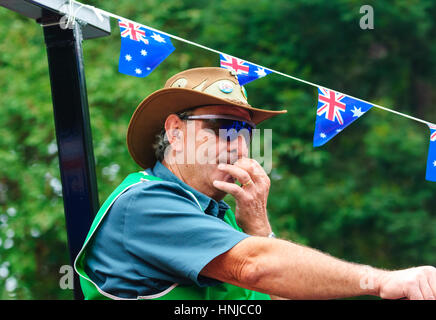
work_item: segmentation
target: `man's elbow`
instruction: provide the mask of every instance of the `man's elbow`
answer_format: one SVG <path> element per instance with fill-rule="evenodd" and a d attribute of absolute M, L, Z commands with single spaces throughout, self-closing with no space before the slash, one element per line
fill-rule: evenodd
<path fill-rule="evenodd" d="M 250 289 L 261 289 L 262 285 L 261 284 L 262 280 L 264 280 L 269 271 L 268 256 L 268 250 L 266 250 L 264 243 L 265 239 L 263 238 L 259 240 L 253 237 L 249 240 L 251 240 L 251 246 L 247 247 L 245 253 L 240 255 L 240 262 L 235 273 L 236 282 L 238 282 L 240 286 Z"/>
<path fill-rule="evenodd" d="M 263 273 L 264 267 L 261 266 L 261 260 L 259 259 L 249 259 L 251 260 L 245 263 L 243 268 L 240 273 L 240 275 L 238 281 L 242 284 L 240 285 L 249 289 L 259 288 L 259 285 L 260 281 L 263 277 L 264 271 Z"/>
<path fill-rule="evenodd" d="M 262 262 L 265 260 L 261 249 L 259 246 L 259 241 L 253 236 L 242 241 L 227 252 L 217 257 L 213 260 L 202 270 L 201 274 L 213 278 L 242 287 L 250 289 L 256 288 L 266 271 L 266 265 Z"/>

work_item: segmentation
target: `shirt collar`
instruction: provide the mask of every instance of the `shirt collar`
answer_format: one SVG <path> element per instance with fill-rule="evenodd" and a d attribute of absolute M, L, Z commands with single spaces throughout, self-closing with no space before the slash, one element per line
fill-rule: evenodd
<path fill-rule="evenodd" d="M 147 172 L 154 176 L 158 177 L 166 181 L 173 182 L 178 184 L 184 189 L 192 192 L 197 199 L 202 209 L 205 213 L 210 214 L 219 218 L 223 219 L 225 213 L 230 207 L 223 201 L 216 202 L 215 200 L 198 191 L 182 181 L 175 175 L 166 167 L 158 160 L 155 165 L 152 169 L 148 169 Z"/>

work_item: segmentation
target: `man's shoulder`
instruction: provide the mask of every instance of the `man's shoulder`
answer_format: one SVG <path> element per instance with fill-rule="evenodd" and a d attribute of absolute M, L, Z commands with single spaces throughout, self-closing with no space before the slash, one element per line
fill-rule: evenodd
<path fill-rule="evenodd" d="M 123 192 L 115 202 L 114 205 L 119 204 L 139 205 L 146 208 L 155 208 L 169 205 L 174 206 L 175 204 L 188 202 L 195 204 L 195 200 L 190 192 L 186 190 L 178 184 L 174 182 L 163 180 L 146 180 L 147 176 L 146 176 L 141 181 L 133 185 Z"/>
<path fill-rule="evenodd" d="M 140 182 L 136 183 L 126 190 L 123 194 L 130 193 L 145 193 L 148 195 L 155 193 L 159 193 L 166 192 L 170 193 L 177 192 L 186 192 L 180 185 L 174 182 L 169 181 L 160 179 L 159 180 L 153 179 L 148 180 L 146 175 Z"/>

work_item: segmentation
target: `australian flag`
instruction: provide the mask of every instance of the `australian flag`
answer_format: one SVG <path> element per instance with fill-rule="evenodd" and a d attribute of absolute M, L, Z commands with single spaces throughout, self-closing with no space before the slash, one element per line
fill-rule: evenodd
<path fill-rule="evenodd" d="M 372 105 L 352 98 L 340 93 L 327 89 L 319 87 L 318 90 L 319 94 L 318 98 L 317 113 L 313 143 L 314 147 L 321 146 L 331 139 L 345 128 L 372 108 Z"/>
<path fill-rule="evenodd" d="M 265 68 L 254 65 L 245 61 L 228 55 L 220 54 L 220 66 L 227 69 L 232 70 L 237 74 L 239 84 L 242 86 L 251 81 L 264 77 L 268 74 L 272 72 L 272 71 Z"/>
<path fill-rule="evenodd" d="M 436 182 L 436 125 L 429 125 L 430 131 L 430 142 L 428 156 L 426 174 L 426 180 Z"/>
<path fill-rule="evenodd" d="M 127 21 L 119 20 L 119 24 L 121 36 L 121 47 L 119 61 L 119 72 L 129 75 L 139 77 L 145 77 L 151 73 L 156 67 L 172 53 L 175 49 L 171 42 L 169 37 L 160 33 L 151 30 L 142 25 Z"/>

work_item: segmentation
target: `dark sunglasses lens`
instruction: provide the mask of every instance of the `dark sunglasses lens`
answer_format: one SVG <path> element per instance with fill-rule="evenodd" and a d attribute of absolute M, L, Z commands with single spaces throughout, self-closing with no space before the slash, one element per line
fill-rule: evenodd
<path fill-rule="evenodd" d="M 232 141 L 236 139 L 239 135 L 246 136 L 247 139 L 251 140 L 252 133 L 253 127 L 249 123 L 242 121 L 234 120 L 218 119 L 216 120 L 209 121 L 210 129 L 214 130 L 217 135 L 220 136 L 220 130 L 223 130 L 226 135 L 228 141 Z"/>

